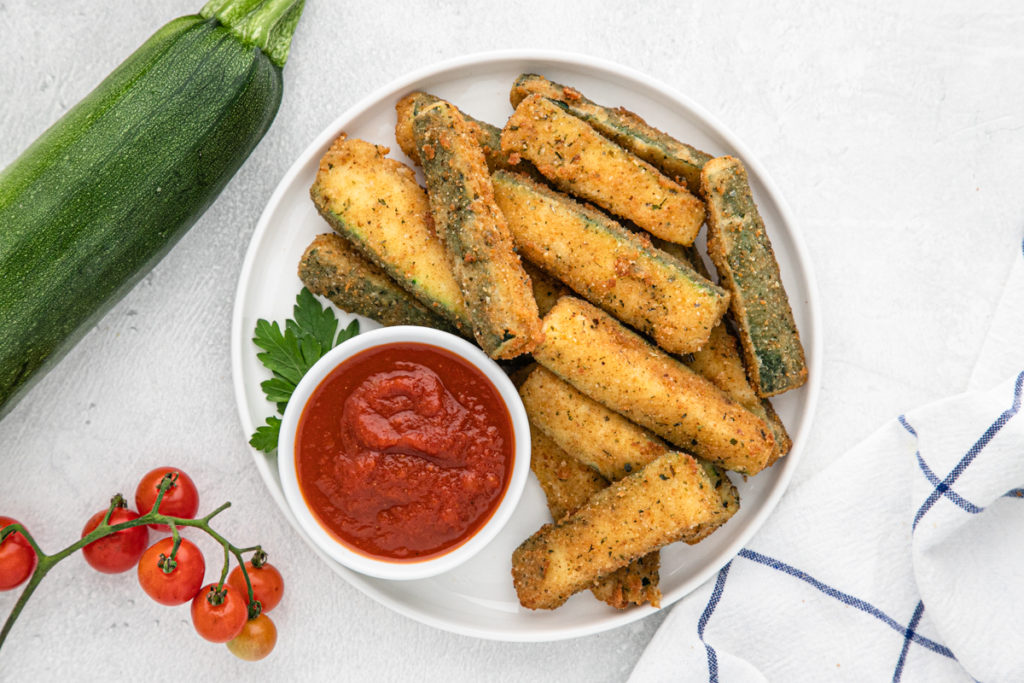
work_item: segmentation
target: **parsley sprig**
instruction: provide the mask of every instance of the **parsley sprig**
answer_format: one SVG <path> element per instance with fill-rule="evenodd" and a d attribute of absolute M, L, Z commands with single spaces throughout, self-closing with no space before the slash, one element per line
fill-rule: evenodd
<path fill-rule="evenodd" d="M 260 319 L 256 323 L 253 341 L 262 350 L 256 357 L 273 373 L 273 377 L 260 384 L 268 400 L 277 404 L 277 412 L 283 415 L 286 406 L 298 383 L 307 371 L 330 349 L 359 333 L 359 320 L 354 320 L 335 336 L 339 324 L 333 310 L 322 306 L 308 289 L 303 288 L 297 296 L 292 319 L 286 320 L 283 332 L 278 323 Z M 276 451 L 282 419 L 270 415 L 263 426 L 258 427 L 248 442 L 256 449 L 268 453 Z"/>

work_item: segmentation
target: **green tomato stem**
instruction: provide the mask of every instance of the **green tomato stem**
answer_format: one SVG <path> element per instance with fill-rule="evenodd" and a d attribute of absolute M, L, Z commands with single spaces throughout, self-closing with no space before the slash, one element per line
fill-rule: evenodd
<path fill-rule="evenodd" d="M 181 542 L 179 527 L 193 527 L 203 530 L 225 549 L 225 564 L 219 585 L 224 584 L 230 565 L 230 556 L 234 555 L 240 567 L 248 589 L 249 613 L 251 619 L 261 612 L 261 604 L 254 599 L 251 582 L 246 568 L 243 553 L 253 552 L 262 553 L 260 545 L 239 549 L 210 526 L 211 519 L 228 508 L 230 503 L 226 502 L 204 517 L 196 519 L 174 517 L 159 513 L 158 509 L 165 492 L 172 486 L 177 477 L 176 472 L 173 477 L 168 474 L 161 483 L 157 498 L 151 510 L 138 518 L 113 525 L 109 524 L 110 515 L 123 499 L 119 494 L 112 499 L 110 507 L 100 524 L 91 532 L 67 547 L 52 555 L 47 555 L 21 523 L 10 524 L 0 531 L 0 542 L 14 532 L 20 532 L 37 555 L 38 564 L 0 631 L 0 650 L 6 640 L 7 636 L 28 600 L 44 577 L 56 564 L 94 541 L 126 529 L 152 524 L 169 524 L 175 543 L 168 559 L 173 559 Z"/>

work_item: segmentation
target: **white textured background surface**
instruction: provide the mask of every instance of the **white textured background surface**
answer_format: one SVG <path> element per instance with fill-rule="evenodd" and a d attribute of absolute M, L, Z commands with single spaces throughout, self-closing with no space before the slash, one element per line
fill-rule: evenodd
<path fill-rule="evenodd" d="M 661 621 L 658 616 L 609 633 L 560 644 L 503 644 L 450 635 L 397 616 L 359 593 L 318 561 L 265 498 L 236 415 L 230 380 L 228 331 L 238 269 L 261 208 L 292 160 L 340 112 L 387 81 L 434 61 L 494 48 L 555 48 L 592 54 L 631 66 L 676 87 L 721 118 L 758 156 L 792 206 L 814 260 L 824 312 L 825 356 L 822 401 L 796 482 L 815 472 L 894 414 L 964 389 L 1024 227 L 1024 90 L 1017 86 L 1024 61 L 1024 12 L 1018 3 L 901 3 L 729 2 L 688 5 L 666 0 L 631 9 L 632 3 L 338 2 L 308 0 L 285 72 L 285 98 L 273 128 L 212 209 L 175 248 L 0 424 L 0 512 L 24 520 L 51 552 L 75 540 L 85 519 L 117 491 L 132 492 L 139 474 L 168 462 L 187 469 L 201 486 L 204 510 L 230 499 L 235 507 L 220 518 L 221 529 L 239 544 L 262 542 L 285 572 L 289 595 L 274 613 L 281 637 L 272 658 L 252 666 L 193 636 L 187 608 L 165 609 L 146 599 L 131 576 L 98 576 L 77 557 L 57 566 L 32 599 L 0 655 L 0 680 L 98 679 L 115 671 L 124 680 L 263 678 L 267 680 L 621 680 Z M 200 0 L 0 2 L 0 165 L 5 165 L 164 22 L 201 6 Z M 13 606 L 14 594 L 1 594 L 0 613 Z"/>

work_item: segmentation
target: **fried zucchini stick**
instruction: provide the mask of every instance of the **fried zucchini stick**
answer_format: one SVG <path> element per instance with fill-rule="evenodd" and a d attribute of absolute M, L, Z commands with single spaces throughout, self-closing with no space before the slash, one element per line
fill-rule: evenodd
<path fill-rule="evenodd" d="M 557 522 L 584 505 L 591 496 L 610 484 L 607 480 L 566 453 L 542 432 L 531 426 L 531 467 L 545 494 L 552 517 Z M 660 605 L 659 575 L 660 553 L 655 551 L 599 579 L 590 588 L 597 598 L 618 609 L 649 602 L 656 607 Z"/>
<path fill-rule="evenodd" d="M 767 398 L 762 399 L 757 394 L 748 378 L 737 340 L 725 318 L 711 332 L 708 342 L 699 350 L 683 357 L 683 362 L 694 371 L 711 381 L 731 397 L 767 423 L 771 427 L 777 446 L 776 454 L 769 465 L 788 453 L 792 446 L 792 441 L 784 425 Z M 693 266 L 695 270 L 710 279 L 710 274 L 695 247 L 685 247 L 654 239 L 655 246 Z"/>
<path fill-rule="evenodd" d="M 534 297 L 537 302 L 539 315 L 543 316 L 550 310 L 561 296 L 571 293 L 562 283 L 556 280 L 529 262 L 524 260 L 522 264 L 530 279 Z"/>
<path fill-rule="evenodd" d="M 564 603 L 571 595 L 590 586 L 594 580 L 628 564 L 632 561 L 681 538 L 722 515 L 722 502 L 706 470 L 692 457 L 683 453 L 671 453 L 657 459 L 638 472 L 594 494 L 581 509 L 553 525 L 545 525 L 514 550 L 512 561 L 513 582 L 521 605 L 531 609 L 553 609 Z"/>
<path fill-rule="evenodd" d="M 665 176 L 652 166 L 605 138 L 583 121 L 564 111 L 558 104 L 540 95 L 533 95 L 521 101 L 502 132 L 502 149 L 509 154 L 516 153 L 532 162 L 540 172 L 560 189 L 593 202 L 617 215 L 630 220 L 654 235 L 676 243 L 692 244 L 704 220 L 704 204 L 683 186 Z"/>
<path fill-rule="evenodd" d="M 540 320 L 529 280 L 516 253 L 503 216 L 495 204 L 491 182 L 482 151 L 474 138 L 474 131 L 452 104 L 440 101 L 421 109 L 414 119 L 414 134 L 422 166 L 426 177 L 431 211 L 446 248 L 449 262 L 466 302 L 475 338 L 482 348 L 493 358 L 511 358 L 532 351 L 540 339 Z"/>
<path fill-rule="evenodd" d="M 760 397 L 773 396 L 803 385 L 808 378 L 804 352 L 771 244 L 753 198 L 745 170 L 740 161 L 732 157 L 720 157 L 706 163 L 702 172 L 702 184 L 708 207 L 708 252 L 718 271 L 723 286 L 732 293 L 731 307 L 751 382 Z"/>
<path fill-rule="evenodd" d="M 700 171 L 711 156 L 647 124 L 641 117 L 623 108 L 609 108 L 592 102 L 575 89 L 549 80 L 538 74 L 522 74 L 516 80 L 510 92 L 510 100 L 513 108 L 531 94 L 539 94 L 563 104 L 568 112 L 586 122 L 603 135 L 657 168 L 667 176 L 679 182 L 685 182 L 689 190 L 696 195 L 700 192 Z"/>
<path fill-rule="evenodd" d="M 765 422 L 730 398 L 713 384 L 626 328 L 596 307 L 573 297 L 562 297 L 544 318 L 544 341 L 534 352 L 535 360 L 588 396 L 659 435 L 675 445 L 727 469 L 751 475 L 761 471 L 773 457 L 776 447 L 770 428 Z"/>
<path fill-rule="evenodd" d="M 318 172 L 310 193 L 319 212 L 336 231 L 348 239 L 357 249 L 429 308 L 467 331 L 471 329 L 469 314 L 441 242 L 435 234 L 426 193 L 416 182 L 414 170 L 386 156 L 388 148 L 356 139 L 349 139 L 342 133 L 321 160 Z"/>
<path fill-rule="evenodd" d="M 542 178 L 529 162 L 518 160 L 515 164 L 510 161 L 509 156 L 500 147 L 501 128 L 472 117 L 460 110 L 465 121 L 476 126 L 475 137 L 483 152 L 489 171 L 506 170 L 525 173 L 537 179 Z M 419 153 L 416 147 L 413 125 L 415 116 L 424 108 L 441 101 L 438 97 L 418 90 L 403 97 L 396 105 L 396 120 L 395 136 L 400 148 L 416 165 L 421 165 Z"/>
<path fill-rule="evenodd" d="M 531 422 L 530 426 L 531 440 L 531 468 L 546 495 L 549 510 L 553 519 L 557 522 L 584 505 L 591 496 L 608 486 L 610 482 L 593 469 L 586 466 L 560 448 L 557 444 Z"/>
<path fill-rule="evenodd" d="M 650 462 L 672 450 L 657 436 L 586 396 L 545 368 L 535 368 L 518 389 L 531 424 L 553 440 L 562 449 L 595 470 L 608 480 L 616 481 L 637 471 Z"/>
<path fill-rule="evenodd" d="M 496 202 L 505 217 L 514 241 L 521 255 L 566 284 L 586 299 L 655 340 L 664 349 L 673 353 L 688 353 L 706 344 L 711 331 L 728 309 L 728 294 L 678 260 L 668 257 L 650 243 L 594 209 L 521 175 L 498 171 L 492 177 Z"/>
<path fill-rule="evenodd" d="M 756 393 L 747 376 L 736 338 L 723 322 L 712 331 L 708 343 L 684 362 L 691 369 L 709 380 L 741 405 L 767 423 L 771 428 L 777 447 L 767 466 L 772 465 L 779 457 L 783 457 L 791 450 L 792 442 L 787 430 L 768 399 L 762 399 Z"/>
<path fill-rule="evenodd" d="M 419 325 L 458 334 L 457 330 L 452 324 L 429 309 L 395 282 L 382 270 L 363 257 L 349 242 L 339 235 L 331 233 L 317 236 L 305 251 L 299 263 L 298 274 L 305 286 L 313 293 L 326 298 L 343 310 L 373 319 L 384 325 Z"/>
<path fill-rule="evenodd" d="M 519 392 L 532 425 L 563 450 L 611 481 L 617 481 L 637 471 L 657 458 L 674 451 L 655 435 L 581 393 L 546 369 L 538 366 L 519 387 Z M 739 509 L 739 495 L 727 476 L 713 465 L 706 463 L 706 468 L 722 499 L 723 514 L 691 536 L 681 538 L 688 543 L 695 543 L 725 522 Z"/>

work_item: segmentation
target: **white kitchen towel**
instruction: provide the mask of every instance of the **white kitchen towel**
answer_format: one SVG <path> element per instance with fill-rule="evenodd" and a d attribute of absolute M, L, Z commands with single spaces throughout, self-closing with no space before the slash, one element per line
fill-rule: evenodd
<path fill-rule="evenodd" d="M 816 476 L 786 494 L 774 514 L 746 547 L 710 581 L 675 605 L 633 671 L 631 681 L 921 681 L 1024 681 L 1024 416 L 1020 415 L 1024 380 L 1024 247 L 1022 243 L 971 383 L 995 388 L 955 396 L 897 417 Z M 987 379 L 999 374 L 1007 379 L 997 385 Z"/>

